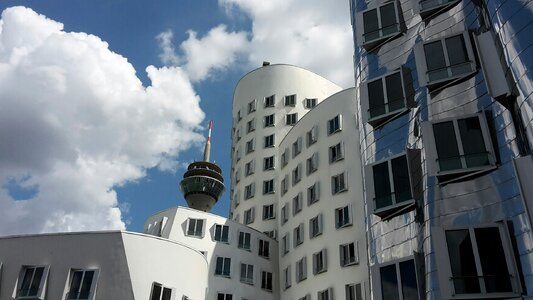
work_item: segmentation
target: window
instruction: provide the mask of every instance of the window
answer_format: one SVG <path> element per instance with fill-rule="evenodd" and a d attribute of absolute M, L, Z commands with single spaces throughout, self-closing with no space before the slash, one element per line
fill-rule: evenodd
<path fill-rule="evenodd" d="M 255 171 L 255 162 L 256 161 L 252 160 L 245 164 L 245 176 L 249 176 L 253 174 Z"/>
<path fill-rule="evenodd" d="M 264 205 L 263 208 L 263 220 L 267 220 L 274 219 L 275 217 L 275 215 L 274 204 L 270 204 L 268 205 Z"/>
<path fill-rule="evenodd" d="M 277 231 L 275 230 L 271 230 L 273 231 L 266 231 L 262 233 L 266 234 L 269 237 L 273 239 L 276 239 L 277 237 L 277 233 L 276 235 Z"/>
<path fill-rule="evenodd" d="M 357 284 L 349 284 L 345 285 L 346 300 L 363 300 L 364 291 L 363 287 L 361 283 Z"/>
<path fill-rule="evenodd" d="M 216 224 L 215 226 L 214 235 L 214 240 L 217 241 L 221 242 L 228 243 L 229 239 L 229 226 L 225 225 Z"/>
<path fill-rule="evenodd" d="M 333 300 L 333 292 L 332 288 L 329 288 L 318 292 L 317 295 L 318 300 Z"/>
<path fill-rule="evenodd" d="M 241 263 L 241 270 L 240 277 L 240 281 L 247 284 L 253 285 L 253 265 L 249 264 L 245 264 Z"/>
<path fill-rule="evenodd" d="M 96 279 L 98 275 L 98 270 L 79 270 L 73 269 L 70 273 L 70 282 L 69 289 L 67 294 L 66 299 L 93 299 L 95 286 L 96 286 Z M 157 300 L 161 300 L 158 297 Z"/>
<path fill-rule="evenodd" d="M 317 98 L 306 98 L 305 101 L 305 108 L 310 109 L 314 108 L 317 104 Z"/>
<path fill-rule="evenodd" d="M 305 295 L 305 296 L 298 299 L 299 300 L 310 300 L 311 298 L 309 294 Z"/>
<path fill-rule="evenodd" d="M 439 181 L 444 182 L 450 179 L 471 173 L 487 170 L 496 165 L 496 161 L 488 127 L 484 114 L 480 113 L 479 114 L 467 116 L 459 119 L 445 120 L 431 124 L 425 123 L 422 128 L 426 133 L 427 136 L 433 137 L 433 140 L 428 142 L 433 144 L 428 145 L 429 154 L 434 156 L 432 162 L 428 163 L 428 174 L 439 177 Z"/>
<path fill-rule="evenodd" d="M 255 119 L 251 119 L 251 120 L 247 122 L 247 133 L 249 133 L 255 130 Z"/>
<path fill-rule="evenodd" d="M 281 164 L 282 168 L 286 166 L 288 163 L 289 155 L 289 151 L 287 147 L 282 154 L 281 157 Z"/>
<path fill-rule="evenodd" d="M 450 7 L 459 2 L 458 0 L 419 0 L 414 6 L 414 10 L 415 14 L 418 13 L 420 14 L 422 18 L 430 17 L 431 15 L 439 13 L 440 11 L 446 7 Z"/>
<path fill-rule="evenodd" d="M 265 97 L 264 104 L 264 106 L 265 108 L 270 107 L 274 107 L 275 105 L 275 96 L 273 95 L 267 97 Z"/>
<path fill-rule="evenodd" d="M 294 248 L 295 248 L 304 242 L 304 225 L 305 224 L 301 223 L 293 230 L 294 246 L 293 244 Z"/>
<path fill-rule="evenodd" d="M 333 176 L 331 181 L 332 193 L 334 195 L 343 192 L 347 190 L 347 187 L 344 173 L 343 173 Z"/>
<path fill-rule="evenodd" d="M 361 84 L 361 107 L 363 115 L 363 121 L 368 123 L 376 128 L 407 111 L 407 108 L 415 107 L 414 96 L 414 91 L 412 87 L 412 81 L 409 69 L 402 67 L 398 70 L 378 78 L 373 79 L 365 83 Z"/>
<path fill-rule="evenodd" d="M 312 156 L 307 159 L 306 164 L 306 169 L 307 175 L 309 175 L 315 172 L 318 168 L 318 153 L 315 152 Z"/>
<path fill-rule="evenodd" d="M 239 129 L 237 129 L 235 134 L 237 141 L 240 141 L 242 136 L 241 134 L 241 130 Z"/>
<path fill-rule="evenodd" d="M 255 208 L 253 207 L 249 209 L 244 211 L 244 224 L 247 225 L 253 223 L 255 218 Z"/>
<path fill-rule="evenodd" d="M 281 184 L 281 192 L 283 196 L 288 190 L 289 186 L 289 179 L 288 175 L 285 175 L 284 179 L 282 179 Z"/>
<path fill-rule="evenodd" d="M 263 170 L 265 171 L 268 170 L 273 170 L 274 168 L 274 156 L 269 156 L 271 157 L 265 157 L 264 160 Z"/>
<path fill-rule="evenodd" d="M 306 134 L 306 141 L 307 147 L 309 147 L 313 144 L 317 142 L 318 136 L 318 128 L 315 124 Z"/>
<path fill-rule="evenodd" d="M 218 257 L 216 258 L 215 275 L 230 277 L 231 265 L 231 258 L 223 257 Z"/>
<path fill-rule="evenodd" d="M 301 179 L 301 175 L 302 173 L 301 168 L 302 170 L 300 162 L 292 172 L 292 185 L 295 186 Z"/>
<path fill-rule="evenodd" d="M 267 290 L 268 291 L 272 291 L 273 287 L 272 282 L 273 284 L 273 276 L 271 272 L 262 271 L 261 274 L 261 289 Z"/>
<path fill-rule="evenodd" d="M 242 119 L 242 117 L 240 109 L 237 113 L 237 121 L 243 120 Z"/>
<path fill-rule="evenodd" d="M 172 289 L 164 286 L 158 283 L 154 282 L 152 286 L 151 297 L 150 295 L 150 300 L 171 300 L 172 296 Z M 89 299 L 87 298 L 66 298 L 69 299 Z"/>
<path fill-rule="evenodd" d="M 477 68 L 469 34 L 467 31 L 462 33 L 433 40 L 415 46 L 415 56 L 420 86 L 426 86 L 431 90 L 453 80 L 458 80 L 476 72 Z"/>
<path fill-rule="evenodd" d="M 273 179 L 269 180 L 263 181 L 263 194 L 270 194 L 274 193 L 274 180 Z"/>
<path fill-rule="evenodd" d="M 344 146 L 343 142 L 341 142 L 333 146 L 329 147 L 329 159 L 330 163 L 333 163 L 338 161 L 344 159 Z"/>
<path fill-rule="evenodd" d="M 282 208 L 281 212 L 282 218 L 281 222 L 283 226 L 288 220 L 288 211 L 289 209 L 288 204 L 285 204 Z"/>
<path fill-rule="evenodd" d="M 238 168 L 235 172 L 235 179 L 236 183 L 240 182 L 241 177 L 240 172 L 240 168 Z"/>
<path fill-rule="evenodd" d="M 451 272 L 449 282 L 454 295 L 467 295 L 478 298 L 495 298 L 494 294 L 502 298 L 510 298 L 518 296 L 517 286 L 519 286 L 513 265 L 513 255 L 504 226 L 490 226 L 486 227 L 468 228 L 445 230 L 445 235 Z"/>
<path fill-rule="evenodd" d="M 362 28 L 362 32 L 359 33 L 362 38 L 362 46 L 368 51 L 370 51 L 380 44 L 391 38 L 396 36 L 401 33 L 402 29 L 400 25 L 398 6 L 396 2 L 392 2 L 382 6 L 364 11 L 361 17 L 356 18 L 359 24 L 356 27 Z"/>
<path fill-rule="evenodd" d="M 270 258 L 270 246 L 269 241 L 259 239 L 258 248 L 258 255 L 264 258 Z"/>
<path fill-rule="evenodd" d="M 328 135 L 331 135 L 342 130 L 342 115 L 338 115 L 333 118 L 329 120 L 328 119 L 327 125 Z"/>
<path fill-rule="evenodd" d="M 189 221 L 188 225 L 187 234 L 189 236 L 199 237 L 203 237 L 203 231 L 204 223 L 205 223 L 203 219 L 194 219 L 190 218 Z"/>
<path fill-rule="evenodd" d="M 301 153 L 302 147 L 302 141 L 301 137 L 298 137 L 294 143 L 293 141 L 292 148 L 292 156 L 293 158 L 297 156 L 297 155 Z"/>
<path fill-rule="evenodd" d="M 309 206 L 318 201 L 320 197 L 319 184 L 319 182 L 317 182 L 311 186 L 307 189 L 307 202 L 308 206 Z"/>
<path fill-rule="evenodd" d="M 382 298 L 384 299 L 413 300 L 418 299 L 418 291 L 416 275 L 416 270 L 414 260 L 410 259 L 397 263 L 388 265 L 381 267 L 379 271 L 381 287 Z"/>
<path fill-rule="evenodd" d="M 255 183 L 250 183 L 249 185 L 245 186 L 244 193 L 244 197 L 246 200 L 249 199 L 253 198 L 255 193 Z"/>
<path fill-rule="evenodd" d="M 298 118 L 297 113 L 293 113 L 291 114 L 287 114 L 286 117 L 286 125 L 293 125 L 297 123 Z"/>
<path fill-rule="evenodd" d="M 318 252 L 313 254 L 313 274 L 317 274 L 328 271 L 327 270 L 327 249 L 322 249 L 322 250 Z"/>
<path fill-rule="evenodd" d="M 248 113 L 252 113 L 252 112 L 256 111 L 256 101 L 255 99 L 253 100 L 252 101 L 248 103 Z"/>
<path fill-rule="evenodd" d="M 238 190 L 233 197 L 234 205 L 235 208 L 239 206 L 240 202 L 240 193 Z"/>
<path fill-rule="evenodd" d="M 335 209 L 335 225 L 336 229 L 346 227 L 352 225 L 352 223 L 350 211 L 350 206 L 346 206 L 339 208 Z"/>
<path fill-rule="evenodd" d="M 239 161 L 241 158 L 242 154 L 242 150 L 240 145 L 239 145 L 236 151 L 235 157 L 236 155 L 236 161 Z"/>
<path fill-rule="evenodd" d="M 287 234 L 283 236 L 282 240 L 283 248 L 283 254 L 285 254 L 289 252 L 290 248 L 290 236 L 288 232 Z"/>
<path fill-rule="evenodd" d="M 296 104 L 296 95 L 294 94 L 292 95 L 285 96 L 284 102 L 285 106 L 295 106 Z"/>
<path fill-rule="evenodd" d="M 358 244 L 357 242 L 351 242 L 353 243 L 343 244 L 339 246 L 340 252 L 340 264 L 343 268 L 344 267 L 352 265 L 357 264 L 359 263 Z"/>
<path fill-rule="evenodd" d="M 20 273 L 19 278 L 19 286 L 17 291 L 17 295 L 16 299 L 29 298 L 36 298 L 43 299 L 44 297 L 45 287 L 49 270 L 49 266 L 23 266 Z"/>
<path fill-rule="evenodd" d="M 323 228 L 322 221 L 322 214 L 319 214 L 315 217 L 310 219 L 309 224 L 309 231 L 310 239 L 314 238 L 322 234 L 322 226 Z"/>
<path fill-rule="evenodd" d="M 273 114 L 269 115 L 266 115 L 264 118 L 264 127 L 269 127 L 274 126 L 275 122 L 275 115 Z"/>
<path fill-rule="evenodd" d="M 252 139 L 246 142 L 246 154 L 253 152 L 255 149 L 255 145 L 253 137 Z"/>
<path fill-rule="evenodd" d="M 291 272 L 290 265 L 286 267 L 284 270 L 284 288 L 287 289 L 291 287 Z"/>
<path fill-rule="evenodd" d="M 396 215 L 396 212 L 406 212 L 405 208 L 408 206 L 414 207 L 414 202 L 411 190 L 410 175 L 408 166 L 407 155 L 403 155 L 394 157 L 392 159 L 372 165 L 371 173 L 373 185 L 369 194 L 373 194 L 374 214 L 384 218 Z"/>
<path fill-rule="evenodd" d="M 306 258 L 305 256 L 296 262 L 296 282 L 300 282 L 306 279 L 307 279 L 307 267 Z"/>
<path fill-rule="evenodd" d="M 249 251 L 251 250 L 251 242 L 250 244 L 251 238 L 251 234 L 249 233 L 243 232 L 239 232 L 238 247 L 238 248 L 243 249 Z"/>
<path fill-rule="evenodd" d="M 266 136 L 264 138 L 264 148 L 274 147 L 274 134 Z"/>
<path fill-rule="evenodd" d="M 232 295 L 232 294 L 221 293 L 217 293 L 217 300 L 233 300 Z"/>
<path fill-rule="evenodd" d="M 295 215 L 299 213 L 302 209 L 303 205 L 302 204 L 302 194 L 300 191 L 293 199 L 293 215 Z"/>

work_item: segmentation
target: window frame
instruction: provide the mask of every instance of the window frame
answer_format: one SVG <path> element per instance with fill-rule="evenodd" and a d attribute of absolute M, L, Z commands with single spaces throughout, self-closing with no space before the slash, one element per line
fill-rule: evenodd
<path fill-rule="evenodd" d="M 244 189 L 244 200 L 248 200 L 254 198 L 255 196 L 255 182 L 251 182 L 251 183 L 245 186 Z"/>
<path fill-rule="evenodd" d="M 351 204 L 346 205 L 341 207 L 335 208 L 334 212 L 335 218 L 335 227 L 336 229 L 340 229 L 352 226 L 353 224 L 353 209 Z M 345 217 L 344 217 L 347 212 L 348 215 L 347 221 Z M 343 221 L 341 225 L 341 220 Z"/>
<path fill-rule="evenodd" d="M 252 264 L 248 264 L 240 262 L 240 282 L 243 283 L 254 286 L 254 265 Z M 243 275 L 243 266 L 245 271 Z"/>
<path fill-rule="evenodd" d="M 304 101 L 304 107 L 307 109 L 311 109 L 315 107 L 318 103 L 318 98 L 305 98 Z"/>
<path fill-rule="evenodd" d="M 373 51 L 376 48 L 394 38 L 400 35 L 405 31 L 405 27 L 403 23 L 403 17 L 401 7 L 399 1 L 393 1 L 389 2 L 386 2 L 381 5 L 372 6 L 358 13 L 358 15 L 355 19 L 357 24 L 356 28 L 358 45 L 363 47 L 369 52 Z M 395 23 L 397 30 L 388 34 L 384 35 L 383 32 L 384 27 L 382 25 L 383 21 L 381 17 L 381 7 L 391 4 L 394 4 L 395 14 Z M 372 39 L 368 40 L 364 39 L 366 34 L 364 28 L 364 14 L 369 12 L 376 9 L 377 16 L 379 37 Z"/>
<path fill-rule="evenodd" d="M 292 198 L 292 204 L 293 208 L 292 215 L 294 216 L 301 212 L 303 208 L 303 201 L 302 196 L 303 198 L 302 192 L 298 192 L 295 197 Z"/>
<path fill-rule="evenodd" d="M 319 213 L 319 214 L 309 220 L 309 238 L 312 239 L 322 235 L 323 231 L 323 217 L 322 213 Z M 315 222 L 317 228 L 315 232 Z"/>
<path fill-rule="evenodd" d="M 364 282 L 359 282 L 361 283 L 354 283 L 346 284 L 345 287 L 345 294 L 346 300 L 364 300 L 366 299 L 365 294 L 365 286 Z M 357 292 L 357 288 L 359 285 L 359 290 L 360 294 L 358 296 Z M 353 291 L 353 294 L 350 292 Z"/>
<path fill-rule="evenodd" d="M 247 210 L 244 211 L 243 223 L 246 225 L 252 224 L 255 220 L 255 207 L 252 207 Z"/>
<path fill-rule="evenodd" d="M 268 180 L 264 180 L 263 183 L 263 195 L 274 194 L 275 192 L 275 186 L 274 179 L 270 179 Z"/>
<path fill-rule="evenodd" d="M 289 126 L 294 126 L 298 121 L 298 113 L 296 112 L 294 113 L 286 114 L 286 122 L 285 124 Z"/>
<path fill-rule="evenodd" d="M 264 271 L 265 270 L 261 271 L 261 289 L 267 291 L 272 292 L 273 290 L 273 284 L 274 282 L 273 278 L 273 274 L 272 272 Z M 269 278 L 269 273 L 270 275 L 270 281 Z M 269 286 L 270 284 L 270 288 L 268 288 Z"/>
<path fill-rule="evenodd" d="M 296 277 L 295 279 L 296 283 L 302 282 L 303 281 L 307 279 L 307 261 L 306 256 L 303 256 L 302 258 L 297 261 L 296 260 L 295 269 Z"/>
<path fill-rule="evenodd" d="M 256 139 L 252 138 L 250 140 L 246 142 L 245 146 L 245 150 L 246 154 L 247 154 L 251 153 L 255 151 L 255 140 Z"/>
<path fill-rule="evenodd" d="M 295 107 L 296 105 L 297 99 L 296 94 L 290 94 L 292 95 L 288 95 L 284 96 L 284 106 L 288 106 Z"/>
<path fill-rule="evenodd" d="M 256 121 L 255 123 L 255 118 L 252 118 L 252 119 L 248 121 L 246 125 L 247 129 L 247 133 L 251 133 L 251 132 L 255 131 L 256 127 L 255 125 Z"/>
<path fill-rule="evenodd" d="M 343 160 L 345 155 L 344 144 L 343 140 L 339 142 L 334 145 L 329 147 L 328 149 L 329 163 L 332 164 L 339 161 Z"/>
<path fill-rule="evenodd" d="M 275 170 L 275 156 L 271 156 L 267 157 L 264 157 L 263 162 L 263 171 Z"/>
<path fill-rule="evenodd" d="M 233 294 L 221 292 L 217 292 L 217 300 L 233 300 Z M 221 295 L 224 298 L 220 299 Z"/>
<path fill-rule="evenodd" d="M 93 300 L 95 297 L 95 292 L 97 284 L 99 272 L 99 269 L 89 269 L 75 268 L 71 268 L 69 274 L 67 281 L 68 286 L 67 287 L 66 292 L 63 299 L 82 299 Z M 77 294 L 81 293 L 80 291 L 83 285 L 83 281 L 85 278 L 86 272 L 93 272 L 93 277 L 91 282 L 91 286 L 89 288 L 89 293 L 87 297 L 81 298 L 80 297 L 74 298 L 70 298 L 69 296 L 71 292 L 70 290 L 72 286 L 72 282 L 74 278 L 74 272 L 83 272 L 82 276 L 80 280 L 80 285 Z"/>
<path fill-rule="evenodd" d="M 168 299 L 168 300 L 172 299 L 172 294 L 174 293 L 175 289 L 164 285 L 158 282 L 155 282 L 155 280 L 152 284 L 150 294 L 150 300 L 152 300 L 167 300 L 163 298 L 165 290 L 170 290 L 170 297 L 166 299 Z M 161 290 L 160 291 L 160 296 L 155 299 L 154 298 L 154 288 L 155 286 L 159 286 Z"/>
<path fill-rule="evenodd" d="M 276 215 L 275 204 L 266 204 L 268 205 L 263 205 L 263 210 L 262 219 L 265 220 L 271 220 L 276 218 Z"/>
<path fill-rule="evenodd" d="M 240 249 L 250 252 L 252 251 L 251 240 L 251 233 L 243 231 L 239 231 L 238 238 L 238 242 L 237 246 L 239 250 Z M 242 239 L 241 237 L 242 235 Z M 241 242 L 242 240 L 242 244 Z"/>
<path fill-rule="evenodd" d="M 334 299 L 333 292 L 333 288 L 331 287 L 328 288 L 317 292 L 317 300 L 332 300 Z"/>
<path fill-rule="evenodd" d="M 270 242 L 266 240 L 262 239 L 258 239 L 258 256 L 259 256 L 266 259 L 270 259 L 271 255 L 270 254 Z"/>
<path fill-rule="evenodd" d="M 16 286 L 16 290 L 15 299 L 44 299 L 46 293 L 48 276 L 49 274 L 50 265 L 22 265 L 20 269 L 18 278 Z M 28 289 L 26 295 L 22 296 L 21 294 L 24 283 L 25 276 L 28 269 L 34 269 L 33 273 L 28 286 L 32 287 L 35 274 L 35 271 L 40 268 L 44 268 L 43 269 L 41 276 L 39 280 L 39 286 L 37 290 L 34 294 L 29 295 L 32 289 Z"/>
<path fill-rule="evenodd" d="M 320 181 L 318 181 L 314 183 L 314 184 L 307 188 L 307 205 L 310 206 L 320 200 Z M 315 190 L 314 191 L 314 192 L 311 191 Z M 314 195 L 314 197 L 311 196 Z"/>
<path fill-rule="evenodd" d="M 275 107 L 275 95 L 271 95 L 264 98 L 264 108 Z"/>
<path fill-rule="evenodd" d="M 247 177 L 255 173 L 255 160 L 253 159 L 251 160 L 245 164 L 245 177 Z"/>
<path fill-rule="evenodd" d="M 298 156 L 302 151 L 302 138 L 299 136 L 292 144 L 291 149 L 292 147 L 292 158 L 294 158 Z"/>
<path fill-rule="evenodd" d="M 293 248 L 297 248 L 299 245 L 303 244 L 305 239 L 304 232 L 304 223 L 300 223 L 298 226 L 293 229 Z"/>
<path fill-rule="evenodd" d="M 254 99 L 248 103 L 248 114 L 255 112 L 257 108 L 257 101 L 258 100 Z"/>
<path fill-rule="evenodd" d="M 319 156 L 318 152 L 314 152 L 306 161 L 306 175 L 308 176 L 317 171 L 318 170 L 319 162 Z"/>
<path fill-rule="evenodd" d="M 196 218 L 188 218 L 187 221 L 187 227 L 185 233 L 186 236 L 190 237 L 203 238 L 205 235 L 205 229 L 207 221 L 206 219 Z M 201 229 L 200 235 L 197 235 L 197 231 L 198 231 L 197 227 L 198 225 L 198 221 L 202 221 L 202 225 L 200 231 Z M 194 232 L 191 233 L 191 221 L 194 220 Z"/>
<path fill-rule="evenodd" d="M 423 283 L 423 279 L 420 278 L 418 261 L 414 255 L 412 255 L 402 258 L 393 260 L 383 264 L 375 265 L 371 267 L 372 280 L 375 284 L 375 288 L 373 288 L 375 299 L 383 299 L 383 294 L 381 280 L 381 268 L 387 267 L 395 264 L 395 269 L 397 281 L 398 289 L 399 300 L 403 300 L 402 280 L 401 276 L 400 263 L 412 260 L 416 271 L 415 274 L 415 279 L 417 283 L 417 291 L 418 299 L 424 299 L 421 298 L 422 292 L 420 288 Z"/>
<path fill-rule="evenodd" d="M 318 127 L 319 126 L 315 125 L 306 133 L 306 142 L 307 148 L 314 144 L 318 141 Z"/>
<path fill-rule="evenodd" d="M 269 115 L 265 115 L 263 119 L 263 126 L 264 128 L 271 127 L 275 126 L 275 114 L 271 114 Z"/>
<path fill-rule="evenodd" d="M 302 167 L 301 163 L 298 163 L 296 167 L 292 170 L 291 175 L 292 173 L 292 186 L 294 186 L 301 181 L 302 177 Z"/>
<path fill-rule="evenodd" d="M 342 267 L 346 267 L 354 265 L 358 265 L 360 260 L 359 255 L 359 244 L 357 240 L 352 242 L 339 245 L 339 250 L 340 266 Z M 348 253 L 348 258 L 352 258 L 349 255 L 350 250 L 349 248 L 352 244 L 354 249 L 354 254 L 353 259 L 347 259 L 346 253 Z"/>
<path fill-rule="evenodd" d="M 452 0 L 445 2 L 442 0 L 436 1 L 441 3 L 438 3 L 438 4 L 428 8 L 424 9 L 422 6 L 422 2 L 426 2 L 423 0 L 421 1 L 415 1 L 415 3 L 413 6 L 413 10 L 415 14 L 419 14 L 423 20 L 431 18 L 435 15 L 439 14 L 445 10 L 454 6 L 455 5 L 461 1 L 459 0 Z"/>
<path fill-rule="evenodd" d="M 220 224 L 214 224 L 213 229 L 213 241 L 229 244 L 230 236 L 230 229 L 228 225 Z M 217 228 L 220 228 L 220 237 L 217 237 Z M 224 241 L 224 231 L 226 231 L 226 238 Z"/>
<path fill-rule="evenodd" d="M 327 123 L 327 135 L 330 136 L 341 131 L 342 131 L 343 125 L 342 114 L 339 114 L 334 117 L 328 120 Z"/>
<path fill-rule="evenodd" d="M 275 143 L 275 135 L 273 134 L 265 136 L 264 137 L 264 148 L 270 148 L 274 147 Z"/>
<path fill-rule="evenodd" d="M 319 251 L 313 253 L 313 274 L 315 275 L 326 272 L 328 271 L 327 254 L 327 248 L 324 248 Z M 319 257 L 322 257 L 321 261 L 322 263 L 323 264 L 319 265 Z"/>
<path fill-rule="evenodd" d="M 284 270 L 283 274 L 284 278 L 284 288 L 285 290 L 289 289 L 292 285 L 291 274 L 291 265 L 288 265 Z"/>
<path fill-rule="evenodd" d="M 331 177 L 331 187 L 332 195 L 335 195 L 348 191 L 348 181 L 346 172 L 342 172 Z M 336 183 L 337 180 L 339 180 L 338 185 Z M 342 185 L 340 184 L 342 181 Z M 337 186 L 339 186 L 338 190 Z M 342 180 L 339 179 L 343 178 L 342 179 Z"/>

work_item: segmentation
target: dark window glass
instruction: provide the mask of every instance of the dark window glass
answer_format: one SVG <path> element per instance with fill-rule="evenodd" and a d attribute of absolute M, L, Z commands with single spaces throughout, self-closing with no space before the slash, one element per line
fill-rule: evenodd
<path fill-rule="evenodd" d="M 217 300 L 225 300 L 225 295 L 224 294 L 220 294 L 220 292 L 217 296 Z"/>
<path fill-rule="evenodd" d="M 477 272 L 475 264 L 475 259 L 469 232 L 470 231 L 466 230 L 454 230 L 446 231 L 446 239 L 448 248 L 448 252 L 450 259 L 450 263 L 452 271 L 452 282 L 453 282 L 456 294 L 475 293 L 480 293 L 480 288 L 477 276 Z"/>
<path fill-rule="evenodd" d="M 163 290 L 163 294 L 161 300 L 171 300 L 172 290 L 168 288 L 164 288 Z"/>
<path fill-rule="evenodd" d="M 453 170 L 462 168 L 461 159 L 459 155 L 459 152 L 455 133 L 453 124 L 452 120 L 451 121 L 433 124 L 433 128 L 437 152 L 440 171 Z"/>
<path fill-rule="evenodd" d="M 374 192 L 375 190 L 375 201 L 376 209 L 386 207 L 392 205 L 391 188 L 389 177 L 388 162 L 384 162 L 373 166 Z"/>
<path fill-rule="evenodd" d="M 35 269 L 35 272 L 32 283 L 31 282 L 30 290 L 28 296 L 36 296 L 38 293 L 40 284 L 44 270 L 44 267 L 40 267 Z"/>
<path fill-rule="evenodd" d="M 499 229 L 496 227 L 491 227 L 489 228 L 478 228 L 474 230 L 475 232 L 476 239 L 483 276 L 487 293 L 506 292 L 512 292 L 511 278 L 508 269 Z"/>
<path fill-rule="evenodd" d="M 416 274 L 414 260 L 410 260 L 399 263 L 401 279 L 402 291 L 403 296 L 403 300 L 418 300 L 418 294 L 417 287 Z"/>
<path fill-rule="evenodd" d="M 162 287 L 160 285 L 154 284 L 153 284 L 151 300 L 160 300 L 161 295 L 161 291 Z"/>
<path fill-rule="evenodd" d="M 463 35 L 458 35 L 453 37 L 447 38 L 445 40 L 448 56 L 449 61 L 451 66 L 463 63 L 468 61 L 468 56 L 466 47 Z"/>
<path fill-rule="evenodd" d="M 19 294 L 23 296 L 25 296 L 29 294 L 30 290 L 29 290 L 31 282 L 32 276 L 33 278 L 33 273 L 35 272 L 35 268 L 27 268 L 26 270 L 25 268 L 25 273 L 21 286 Z"/>
<path fill-rule="evenodd" d="M 404 101 L 404 97 L 400 72 L 398 72 L 388 76 L 385 78 L 387 95 L 388 107 L 389 112 L 397 110 L 405 107 Z"/>
<path fill-rule="evenodd" d="M 94 275 L 94 271 L 85 271 L 85 274 L 83 279 L 83 283 L 81 287 L 79 299 L 88 299 L 90 294 L 90 290 L 92 283 Z"/>
<path fill-rule="evenodd" d="M 67 299 L 77 299 L 77 292 L 79 291 L 81 284 L 82 277 L 83 275 L 83 271 L 76 271 L 74 272 L 73 273 L 70 288 Z"/>
<path fill-rule="evenodd" d="M 364 28 L 364 32 L 366 37 L 365 40 L 370 40 L 374 38 L 376 38 L 369 35 L 368 34 L 374 33 L 378 31 L 379 27 L 378 20 L 377 11 L 378 10 L 374 9 L 363 13 Z"/>
<path fill-rule="evenodd" d="M 394 3 L 391 3 L 380 7 L 381 23 L 382 34 L 383 36 L 388 35 L 397 31 L 396 20 L 396 14 L 395 10 Z"/>
<path fill-rule="evenodd" d="M 488 155 L 483 138 L 480 122 L 478 117 L 470 117 L 462 120 L 458 120 L 458 125 L 462 143 L 463 147 L 464 156 L 467 167 L 472 167 L 488 165 L 490 164 Z"/>
<path fill-rule="evenodd" d="M 398 203 L 408 200 L 412 199 L 408 168 L 407 164 L 407 160 L 406 156 L 402 156 L 392 160 L 391 163 L 393 179 L 395 194 L 395 202 Z"/>
<path fill-rule="evenodd" d="M 382 83 L 382 79 L 379 79 L 368 83 L 368 88 L 369 108 L 370 118 L 385 114 L 386 112 L 384 95 Z"/>
<path fill-rule="evenodd" d="M 383 300 L 399 300 L 397 275 L 396 268 L 396 264 L 391 265 L 380 268 L 381 281 L 382 295 Z"/>
<path fill-rule="evenodd" d="M 426 58 L 428 72 L 429 72 L 444 68 L 446 67 L 446 63 L 444 54 L 441 41 L 440 40 L 434 42 L 428 43 L 424 45 L 424 50 Z"/>

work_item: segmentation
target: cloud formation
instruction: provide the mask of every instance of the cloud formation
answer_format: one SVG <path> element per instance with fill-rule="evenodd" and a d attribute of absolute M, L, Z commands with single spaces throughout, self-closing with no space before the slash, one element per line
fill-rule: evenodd
<path fill-rule="evenodd" d="M 152 85 L 144 87 L 127 59 L 111 51 L 106 43 L 96 36 L 83 33 L 65 32 L 62 24 L 24 7 L 7 8 L 1 15 L 0 26 L 0 234 L 108 229 L 124 229 L 124 224 L 113 188 L 144 176 L 145 169 L 158 166 L 169 169 L 169 158 L 175 158 L 180 152 L 204 140 L 197 132 L 204 115 L 199 106 L 200 99 L 194 90 L 186 71 L 178 67 L 147 67 L 146 71 Z M 17 191 L 31 189 L 24 199 L 17 197 Z"/>

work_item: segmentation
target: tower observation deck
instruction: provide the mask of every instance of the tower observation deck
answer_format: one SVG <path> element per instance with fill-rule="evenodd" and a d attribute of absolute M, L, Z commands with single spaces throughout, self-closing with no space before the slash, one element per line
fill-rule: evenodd
<path fill-rule="evenodd" d="M 220 167 L 210 161 L 210 151 L 211 145 L 210 143 L 212 127 L 212 123 L 210 120 L 208 137 L 205 145 L 203 161 L 194 162 L 189 165 L 180 184 L 181 190 L 187 202 L 189 207 L 202 211 L 209 212 L 214 205 L 218 200 L 224 191 L 224 181 Z"/>

